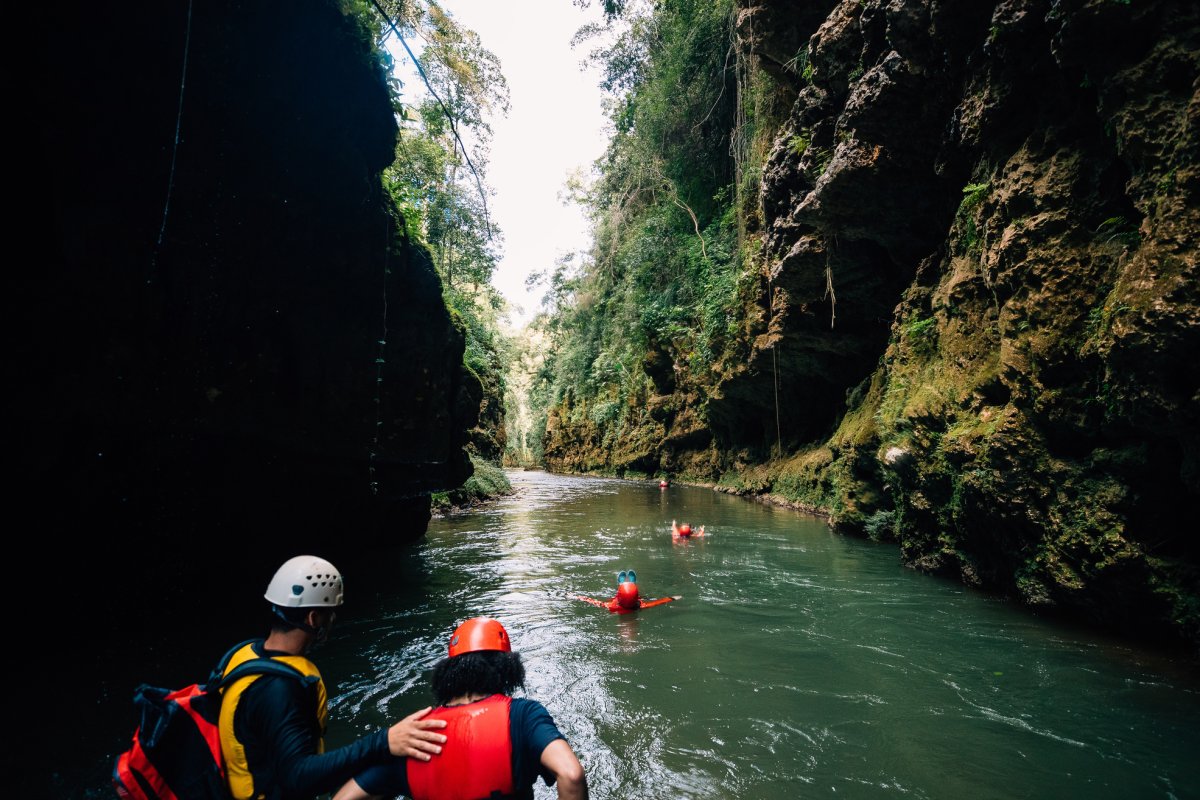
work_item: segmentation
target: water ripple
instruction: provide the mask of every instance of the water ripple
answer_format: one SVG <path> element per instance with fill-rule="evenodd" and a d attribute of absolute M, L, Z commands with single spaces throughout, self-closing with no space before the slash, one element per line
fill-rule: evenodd
<path fill-rule="evenodd" d="M 700 489 L 512 471 L 516 493 L 482 512 L 435 520 L 393 583 L 375 599 L 354 595 L 354 614 L 336 633 L 340 641 L 317 659 L 338 688 L 331 699 L 333 744 L 428 704 L 428 676 L 456 623 L 485 613 L 503 619 L 527 669 L 526 695 L 544 702 L 584 765 L 596 800 L 711 798 L 781 800 L 804 796 L 872 798 L 1177 797 L 1200 784 L 1193 746 L 1200 738 L 1200 697 L 1195 679 L 1147 666 L 1156 662 L 1035 620 L 1010 605 L 900 567 L 897 548 L 834 535 L 821 520 Z M 579 601 L 572 595 L 611 598 L 618 570 L 636 569 L 643 596 L 682 595 L 675 602 L 622 617 Z M 671 518 L 704 524 L 713 535 L 676 546 L 668 533 Z M 549 800 L 556 792 L 538 783 L 534 797 Z"/>

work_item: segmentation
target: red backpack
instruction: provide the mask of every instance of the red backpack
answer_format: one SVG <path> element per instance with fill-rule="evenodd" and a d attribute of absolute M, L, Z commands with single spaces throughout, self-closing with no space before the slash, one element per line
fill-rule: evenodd
<path fill-rule="evenodd" d="M 173 690 L 142 684 L 134 691 L 134 702 L 140 713 L 140 722 L 133 736 L 132 746 L 116 758 L 112 774 L 112 783 L 120 800 L 229 800 L 218 726 L 222 688 L 242 677 L 254 674 L 284 675 L 306 682 L 317 680 L 284 663 L 270 658 L 257 658 L 242 663 L 226 676 L 222 676 L 233 654 L 246 645 L 259 640 L 248 640 L 231 648 L 222 658 L 206 683 Z"/>

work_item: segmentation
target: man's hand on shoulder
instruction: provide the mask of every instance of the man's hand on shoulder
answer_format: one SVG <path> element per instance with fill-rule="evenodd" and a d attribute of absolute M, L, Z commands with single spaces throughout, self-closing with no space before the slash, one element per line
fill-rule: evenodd
<path fill-rule="evenodd" d="M 446 721 L 435 719 L 429 720 L 423 719 L 433 708 L 426 707 L 411 714 L 395 724 L 388 729 L 388 740 L 389 750 L 393 755 L 429 761 L 432 755 L 441 754 L 441 744 L 447 740 L 446 735 L 434 732 L 446 726 Z"/>

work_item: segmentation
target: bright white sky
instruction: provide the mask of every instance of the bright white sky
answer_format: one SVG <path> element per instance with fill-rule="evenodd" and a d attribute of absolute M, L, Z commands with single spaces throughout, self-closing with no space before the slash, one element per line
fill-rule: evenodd
<path fill-rule="evenodd" d="M 582 10 L 568 0 L 439 0 L 440 5 L 465 27 L 479 33 L 483 46 L 496 54 L 509 86 L 511 106 L 508 116 L 491 120 L 494 134 L 486 179 L 496 193 L 489 201 L 489 214 L 503 233 L 502 256 L 492 282 L 511 305 L 511 326 L 519 329 L 538 311 L 544 288 L 526 291 L 525 280 L 531 272 L 551 270 L 558 255 L 587 248 L 590 237 L 588 223 L 577 206 L 565 207 L 558 198 L 569 174 L 579 167 L 589 173 L 593 161 L 602 155 L 607 142 L 598 71 L 580 68 L 589 43 L 572 50 L 570 39 L 583 24 L 600 18 L 599 1 Z M 388 39 L 402 77 L 411 70 L 401 46 Z M 405 78 L 405 94 L 423 91 L 419 78 Z M 418 42 L 408 42 L 419 57 Z"/>

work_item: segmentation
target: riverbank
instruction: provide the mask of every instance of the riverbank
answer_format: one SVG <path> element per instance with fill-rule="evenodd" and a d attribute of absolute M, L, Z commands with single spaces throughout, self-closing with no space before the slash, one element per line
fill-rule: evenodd
<path fill-rule="evenodd" d="M 553 470 L 543 467 L 538 467 L 551 474 L 582 477 L 591 477 L 654 483 L 666 479 L 670 485 L 709 489 L 715 492 L 736 496 L 762 504 L 784 508 L 822 519 L 840 532 L 851 535 L 863 534 L 863 527 L 841 524 L 832 505 L 824 506 L 810 501 L 805 496 L 772 490 L 779 478 L 768 464 L 726 473 L 716 482 L 691 476 L 668 476 L 626 471 L 575 471 Z"/>
<path fill-rule="evenodd" d="M 474 470 L 472 475 L 459 488 L 445 492 L 434 493 L 431 497 L 431 517 L 440 518 L 468 511 L 513 493 L 513 488 L 503 469 L 498 465 L 471 455 L 471 460 Z"/>

